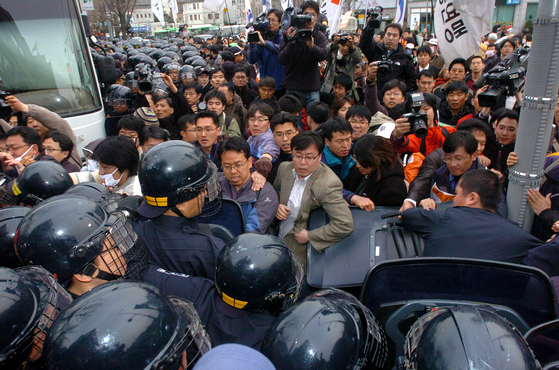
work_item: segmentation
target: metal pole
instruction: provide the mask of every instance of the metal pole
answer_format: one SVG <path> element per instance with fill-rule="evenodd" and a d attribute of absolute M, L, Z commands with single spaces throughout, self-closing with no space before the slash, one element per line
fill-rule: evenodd
<path fill-rule="evenodd" d="M 526 231 L 530 231 L 533 219 L 533 214 L 527 203 L 527 191 L 531 188 L 537 188 L 541 185 L 543 177 L 543 166 L 547 150 L 550 142 L 553 112 L 557 99 L 557 91 L 559 84 L 559 67 L 556 60 L 559 55 L 559 2 L 555 0 L 544 0 L 539 3 L 537 18 L 534 23 L 534 35 L 528 67 L 517 138 L 515 148 L 519 162 L 510 169 L 508 191 L 507 195 L 508 217 L 511 221 L 516 222 Z"/>

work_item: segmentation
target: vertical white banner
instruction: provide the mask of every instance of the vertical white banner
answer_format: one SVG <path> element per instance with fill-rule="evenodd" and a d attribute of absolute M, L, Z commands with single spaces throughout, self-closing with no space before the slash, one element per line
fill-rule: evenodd
<path fill-rule="evenodd" d="M 157 17 L 163 28 L 165 23 L 164 18 L 164 12 L 163 7 L 162 0 L 151 0 L 151 6 L 153 14 Z"/>
<path fill-rule="evenodd" d="M 402 25 L 404 24 L 404 19 L 406 12 L 406 5 L 407 1 L 405 0 L 397 0 L 397 9 L 396 16 L 394 22 L 399 24 Z"/>
<path fill-rule="evenodd" d="M 322 3 L 321 8 L 321 13 L 325 14 L 328 20 L 329 32 L 330 36 L 334 34 L 338 31 L 341 18 L 344 6 L 344 0 L 329 0 Z"/>
<path fill-rule="evenodd" d="M 292 6 L 292 1 L 288 0 L 281 0 L 281 5 L 284 11 L 289 7 Z"/>
<path fill-rule="evenodd" d="M 172 13 L 172 16 L 175 24 L 176 22 L 177 24 L 178 10 L 177 0 L 169 0 L 168 4 L 171 9 Z"/>
<path fill-rule="evenodd" d="M 489 32 L 489 29 L 485 24 L 486 13 L 489 14 L 489 23 L 492 17 L 493 7 L 487 5 L 487 2 L 480 0 L 454 1 L 442 0 L 438 0 L 436 4 L 435 15 L 435 31 L 439 44 L 440 52 L 448 63 L 457 57 L 467 58 L 478 51 L 480 46 L 480 38 L 482 34 Z M 462 11 L 455 7 L 455 3 L 463 6 L 466 11 Z M 473 14 L 481 15 L 482 19 L 475 16 Z"/>
<path fill-rule="evenodd" d="M 226 4 L 225 0 L 204 0 L 203 7 L 214 12 L 219 13 L 223 12 L 225 8 Z"/>

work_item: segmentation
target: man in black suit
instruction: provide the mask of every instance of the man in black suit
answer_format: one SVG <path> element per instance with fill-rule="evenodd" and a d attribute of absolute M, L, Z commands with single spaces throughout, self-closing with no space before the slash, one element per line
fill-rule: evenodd
<path fill-rule="evenodd" d="M 456 188 L 456 195 L 454 199 L 454 207 L 450 208 L 445 211 L 435 210 L 426 210 L 420 207 L 406 210 L 402 213 L 402 218 L 406 226 L 423 238 L 425 243 L 424 257 L 457 257 L 482 259 L 514 263 L 521 263 L 530 249 L 541 245 L 542 241 L 526 232 L 516 224 L 497 214 L 497 208 L 503 200 L 503 193 L 500 181 L 496 175 L 488 170 L 481 169 L 466 172 L 461 178 Z"/>
<path fill-rule="evenodd" d="M 440 68 L 430 65 L 430 60 L 432 52 L 430 46 L 425 45 L 418 48 L 417 53 L 417 60 L 418 62 L 416 68 L 416 75 L 417 75 L 424 70 L 428 70 L 430 72 L 437 78 L 440 72 Z"/>

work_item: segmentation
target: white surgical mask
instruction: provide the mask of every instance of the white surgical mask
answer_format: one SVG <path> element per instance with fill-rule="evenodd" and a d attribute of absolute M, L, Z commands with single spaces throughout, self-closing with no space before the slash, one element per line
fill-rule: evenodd
<path fill-rule="evenodd" d="M 87 159 L 87 165 L 88 171 L 93 172 L 99 170 L 99 163 L 95 160 L 91 159 Z"/>
<path fill-rule="evenodd" d="M 435 47 L 430 47 L 432 53 L 435 53 L 436 49 Z"/>
<path fill-rule="evenodd" d="M 33 145 L 31 145 L 27 151 L 22 155 L 16 158 L 14 158 L 15 161 L 20 162 L 21 162 L 21 161 L 26 154 L 33 148 Z M 35 157 L 34 155 L 33 158 Z"/>
<path fill-rule="evenodd" d="M 123 176 L 123 174 L 122 173 L 119 179 L 114 179 L 113 175 L 118 169 L 118 168 L 110 174 L 104 175 L 100 175 L 100 179 L 101 178 L 104 185 L 108 188 L 117 186 Z"/>
<path fill-rule="evenodd" d="M 496 50 L 487 50 L 486 52 L 486 56 L 489 57 L 490 57 L 496 54 Z"/>

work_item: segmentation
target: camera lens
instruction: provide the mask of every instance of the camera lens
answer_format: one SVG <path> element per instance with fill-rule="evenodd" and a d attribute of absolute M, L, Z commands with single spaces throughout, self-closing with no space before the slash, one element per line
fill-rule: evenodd
<path fill-rule="evenodd" d="M 413 122 L 413 132 L 417 138 L 422 138 L 426 137 L 428 133 L 428 129 L 426 124 L 425 121 L 419 118 L 415 118 Z"/>
<path fill-rule="evenodd" d="M 197 106 L 199 110 L 206 110 L 207 108 L 207 106 L 205 102 L 199 102 Z"/>

